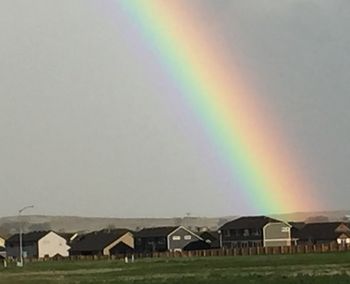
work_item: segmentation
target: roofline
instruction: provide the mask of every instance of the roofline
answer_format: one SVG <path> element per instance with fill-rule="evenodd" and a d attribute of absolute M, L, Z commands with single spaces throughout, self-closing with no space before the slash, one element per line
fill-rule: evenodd
<path fill-rule="evenodd" d="M 167 250 L 170 250 L 169 246 L 170 244 L 170 236 L 180 229 L 182 229 L 186 231 L 192 235 L 196 237 L 200 240 L 203 241 L 203 238 L 199 236 L 198 235 L 187 228 L 181 225 L 179 226 L 168 234 L 167 237 Z"/>
<path fill-rule="evenodd" d="M 128 231 L 126 232 L 118 237 L 118 238 L 114 240 L 105 246 L 104 245 L 103 250 L 107 247 L 109 246 L 123 237 L 127 234 L 130 234 L 132 236 L 134 235 L 129 231 Z"/>
<path fill-rule="evenodd" d="M 283 223 L 290 227 L 293 227 L 286 221 L 285 221 L 277 219 L 264 215 L 258 215 L 256 216 L 240 216 L 239 218 L 235 219 L 232 220 L 227 222 L 220 227 L 219 226 L 218 231 L 222 230 L 224 226 L 228 224 L 238 220 L 242 218 L 254 218 L 263 217 L 271 219 L 277 221 L 275 222 L 269 222 L 262 227 L 262 230 L 267 224 L 274 223 Z"/>
<path fill-rule="evenodd" d="M 57 232 L 53 230 L 48 230 L 50 231 L 34 231 L 26 233 L 22 233 L 22 236 L 33 233 L 36 233 L 45 232 L 46 234 L 39 238 L 35 240 L 32 241 L 36 242 L 40 242 L 39 241 L 50 233 L 53 233 L 62 238 L 66 240 L 67 242 L 67 240 L 58 233 Z M 11 243 L 11 241 L 10 238 L 11 238 L 18 235 L 18 239 L 20 234 L 18 233 L 14 234 L 9 238 L 4 240 L 6 241 L 10 240 Z M 19 242 L 19 240 L 18 241 L 14 241 L 15 243 Z"/>

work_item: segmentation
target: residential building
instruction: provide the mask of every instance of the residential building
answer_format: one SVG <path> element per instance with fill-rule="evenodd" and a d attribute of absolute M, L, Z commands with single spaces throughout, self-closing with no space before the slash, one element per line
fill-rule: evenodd
<path fill-rule="evenodd" d="M 5 243 L 6 239 L 0 235 L 0 248 L 5 248 Z"/>
<path fill-rule="evenodd" d="M 124 229 L 105 229 L 98 231 L 93 232 L 77 237 L 71 244 L 70 255 L 90 255 L 107 256 L 124 254 L 128 254 L 133 252 L 134 248 L 134 239 L 133 234 L 130 230 Z"/>
<path fill-rule="evenodd" d="M 225 248 L 248 247 L 263 247 L 286 246 L 291 246 L 291 227 L 288 223 L 265 216 L 251 216 L 249 217 L 241 217 L 225 224 L 219 229 L 222 244 Z"/>
<path fill-rule="evenodd" d="M 70 247 L 67 244 L 66 240 L 61 236 L 53 231 L 39 231 L 37 232 L 33 232 L 22 234 L 22 238 L 23 256 L 26 257 L 36 258 L 53 257 L 58 255 L 64 257 L 69 255 L 68 251 Z M 6 252 L 8 257 L 18 258 L 20 254 L 20 241 L 19 234 L 15 234 L 9 238 L 6 242 Z"/>
<path fill-rule="evenodd" d="M 301 236 L 298 243 L 301 244 L 315 244 L 336 243 L 346 245 L 350 245 L 350 228 L 348 224 L 341 222 L 328 222 L 324 223 L 310 223 L 305 225 L 301 231 Z"/>
<path fill-rule="evenodd" d="M 135 248 L 137 252 L 151 252 L 174 251 L 181 251 L 186 246 L 190 243 L 202 240 L 199 236 L 188 229 L 182 226 L 177 226 L 175 227 L 165 227 L 145 228 L 135 234 Z"/>

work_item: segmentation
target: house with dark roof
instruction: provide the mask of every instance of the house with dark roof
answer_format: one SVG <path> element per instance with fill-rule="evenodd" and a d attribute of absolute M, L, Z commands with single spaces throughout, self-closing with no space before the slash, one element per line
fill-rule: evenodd
<path fill-rule="evenodd" d="M 291 246 L 291 227 L 288 223 L 265 216 L 250 216 L 248 217 L 241 217 L 225 224 L 219 229 L 221 240 L 223 247 L 228 248 L 255 247 Z"/>
<path fill-rule="evenodd" d="M 311 223 L 307 224 L 303 227 L 301 231 L 301 235 L 298 244 L 317 244 L 336 243 L 346 245 L 350 245 L 350 228 L 347 223 L 339 222 L 327 222 L 325 223 Z"/>
<path fill-rule="evenodd" d="M 70 255 L 91 255 L 106 256 L 126 254 L 133 252 L 134 248 L 134 239 L 133 234 L 130 230 L 124 229 L 105 229 L 99 231 L 91 232 L 87 234 L 79 236 L 71 243 Z"/>
<path fill-rule="evenodd" d="M 59 256 L 66 257 L 69 255 L 68 251 L 70 247 L 67 244 L 66 239 L 65 239 L 54 231 L 38 231 L 22 234 L 23 257 L 39 258 Z M 5 241 L 7 257 L 18 258 L 20 254 L 20 239 L 19 234 L 15 234 Z"/>
<path fill-rule="evenodd" d="M 182 250 L 190 243 L 203 240 L 202 238 L 188 229 L 182 226 L 175 226 L 170 227 L 163 227 L 145 228 L 135 234 L 135 250 L 140 253 L 151 252 L 178 251 Z"/>

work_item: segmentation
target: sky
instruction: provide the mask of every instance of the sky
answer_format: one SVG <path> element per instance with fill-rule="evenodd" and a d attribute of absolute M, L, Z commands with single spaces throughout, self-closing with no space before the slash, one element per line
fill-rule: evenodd
<path fill-rule="evenodd" d="M 157 58 L 156 52 L 139 40 L 137 34 L 130 34 L 133 22 L 121 9 L 117 0 L 1 0 L 0 5 L 0 183 L 1 202 L 0 216 L 14 215 L 23 206 L 34 204 L 35 208 L 28 213 L 39 214 L 120 217 L 162 217 L 183 216 L 189 213 L 194 216 L 222 216 L 240 214 L 258 214 L 259 210 L 251 209 L 238 193 L 228 169 L 191 109 L 177 98 L 176 83 L 169 78 Z M 291 154 L 298 156 L 298 168 L 314 185 L 323 208 L 303 208 L 306 210 L 348 209 L 350 176 L 348 172 L 350 165 L 350 95 L 350 32 L 350 2 L 346 0 L 260 0 L 194 0 L 189 4 L 199 18 L 202 30 L 208 31 L 208 36 L 228 51 L 232 51 L 232 59 L 250 87 L 268 106 L 274 118 L 283 129 Z"/>

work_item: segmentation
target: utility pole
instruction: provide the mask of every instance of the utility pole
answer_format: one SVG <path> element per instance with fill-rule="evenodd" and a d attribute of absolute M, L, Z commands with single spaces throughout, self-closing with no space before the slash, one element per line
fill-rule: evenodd
<path fill-rule="evenodd" d="M 26 206 L 19 210 L 18 209 L 19 226 L 19 251 L 20 261 L 16 264 L 20 267 L 23 267 L 23 247 L 22 234 L 23 234 L 22 230 L 21 217 L 21 213 L 25 210 L 30 208 L 34 208 L 34 205 L 29 205 L 31 206 Z"/>

